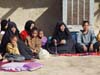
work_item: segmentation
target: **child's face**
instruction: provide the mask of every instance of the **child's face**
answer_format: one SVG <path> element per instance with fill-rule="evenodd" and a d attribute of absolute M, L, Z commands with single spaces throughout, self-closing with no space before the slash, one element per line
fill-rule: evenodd
<path fill-rule="evenodd" d="M 15 38 L 11 39 L 11 43 L 16 43 L 18 39 L 16 38 L 18 37 L 13 37 Z"/>
<path fill-rule="evenodd" d="M 39 33 L 39 37 L 43 37 L 44 35 L 43 31 L 40 31 Z"/>
<path fill-rule="evenodd" d="M 33 37 L 37 37 L 38 35 L 38 31 L 36 30 L 34 31 L 33 31 L 32 35 Z"/>

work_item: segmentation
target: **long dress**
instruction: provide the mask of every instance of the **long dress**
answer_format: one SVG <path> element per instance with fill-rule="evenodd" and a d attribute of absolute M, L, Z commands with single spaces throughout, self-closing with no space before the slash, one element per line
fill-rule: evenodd
<path fill-rule="evenodd" d="M 59 54 L 68 53 L 75 53 L 75 44 L 71 38 L 67 39 L 66 38 L 66 37 L 65 33 L 61 32 L 63 33 L 60 33 L 60 35 L 58 35 L 52 39 L 56 39 L 57 41 L 61 41 L 63 39 L 67 40 L 66 41 L 66 44 L 58 44 L 57 47 L 52 43 L 51 42 L 51 47 L 50 47 L 49 51 L 51 54 L 55 54 L 56 52 L 56 48 L 57 50 L 58 55 Z"/>
<path fill-rule="evenodd" d="M 68 29 L 65 25 L 64 23 L 61 23 L 57 25 L 55 31 L 55 32 L 51 41 L 51 43 L 50 47 L 48 51 L 53 54 L 56 52 L 59 54 L 68 53 L 75 53 L 76 52 L 75 49 L 75 43 L 73 42 L 71 34 Z M 60 26 L 63 25 L 65 26 L 65 30 L 63 31 L 60 30 Z M 57 41 L 57 48 L 52 41 L 54 40 L 52 39 L 56 39 Z M 60 44 L 61 39 L 62 40 L 66 40 L 66 44 Z"/>

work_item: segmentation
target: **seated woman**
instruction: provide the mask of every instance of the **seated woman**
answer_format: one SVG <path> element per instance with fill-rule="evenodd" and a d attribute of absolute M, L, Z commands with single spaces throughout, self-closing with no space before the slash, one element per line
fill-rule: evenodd
<path fill-rule="evenodd" d="M 26 37 L 30 35 L 31 31 L 32 28 L 35 27 L 35 22 L 31 20 L 28 20 L 25 25 L 25 28 L 24 29 L 20 34 L 21 39 L 24 41 L 26 40 Z"/>
<path fill-rule="evenodd" d="M 39 38 L 41 39 L 42 47 L 42 48 L 46 49 L 47 38 L 48 37 L 44 36 L 44 32 L 41 30 L 39 30 Z"/>
<path fill-rule="evenodd" d="M 1 25 L 0 38 L 0 44 L 2 39 L 2 38 L 5 33 L 6 30 L 8 26 L 8 21 L 5 19 L 1 21 Z"/>
<path fill-rule="evenodd" d="M 10 36 L 15 35 L 18 37 L 18 43 L 17 41 L 18 45 L 18 48 L 20 52 L 21 55 L 25 57 L 26 60 L 33 59 L 33 55 L 32 52 L 25 44 L 21 39 L 20 41 L 19 31 L 15 23 L 13 22 L 9 22 L 8 25 L 8 27 L 5 33 L 1 42 L 2 50 L 2 57 L 6 52 L 6 47 L 7 45 L 10 41 Z"/>
<path fill-rule="evenodd" d="M 25 60 L 24 56 L 21 55 L 19 51 L 17 43 L 18 39 L 16 35 L 12 35 L 11 37 L 10 35 L 10 41 L 7 45 L 6 50 L 7 50 L 7 54 L 4 56 L 6 57 L 8 61 L 24 61 Z"/>
<path fill-rule="evenodd" d="M 72 39 L 71 34 L 66 26 L 63 22 L 58 22 L 56 26 L 55 31 L 53 37 L 51 41 L 52 41 L 51 48 L 50 46 L 49 52 L 53 54 L 58 53 L 58 54 L 71 53 L 75 53 L 75 45 Z"/>
<path fill-rule="evenodd" d="M 94 45 L 96 42 L 94 31 L 89 29 L 89 22 L 87 21 L 83 21 L 82 28 L 83 26 L 83 30 L 80 31 L 78 35 L 77 42 L 78 43 L 77 46 L 77 52 L 79 53 L 86 52 L 90 52 L 94 50 Z"/>
<path fill-rule="evenodd" d="M 5 19 L 3 20 L 1 20 L 1 25 L 0 38 L 0 43 L 1 45 L 1 42 L 2 38 L 5 33 L 6 30 L 8 26 L 7 22 L 8 23 L 9 22 Z M 0 45 L 0 53 L 2 53 L 2 46 Z"/>

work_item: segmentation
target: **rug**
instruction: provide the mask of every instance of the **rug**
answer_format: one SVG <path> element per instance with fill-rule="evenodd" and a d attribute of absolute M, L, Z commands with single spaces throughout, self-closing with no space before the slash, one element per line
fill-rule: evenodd
<path fill-rule="evenodd" d="M 92 52 L 90 53 L 82 53 L 70 54 L 67 53 L 63 54 L 56 54 L 59 56 L 100 56 L 100 52 Z"/>
<path fill-rule="evenodd" d="M 14 72 L 27 71 L 31 71 L 36 70 L 44 66 L 43 65 L 43 64 L 40 63 L 35 61 L 36 62 L 29 61 L 31 62 L 0 62 L 0 71 Z"/>

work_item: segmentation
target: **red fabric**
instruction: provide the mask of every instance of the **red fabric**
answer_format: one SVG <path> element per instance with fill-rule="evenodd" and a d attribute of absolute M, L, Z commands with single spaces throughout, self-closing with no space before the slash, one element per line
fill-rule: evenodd
<path fill-rule="evenodd" d="M 21 39 L 24 41 L 25 41 L 27 36 L 28 36 L 28 34 L 26 30 L 23 30 L 20 34 Z"/>
<path fill-rule="evenodd" d="M 85 56 L 89 55 L 94 56 L 100 56 L 100 52 L 96 53 L 98 52 L 94 52 L 92 53 L 84 53 L 72 54 L 66 54 L 68 53 L 64 54 L 57 54 L 60 56 Z"/>

